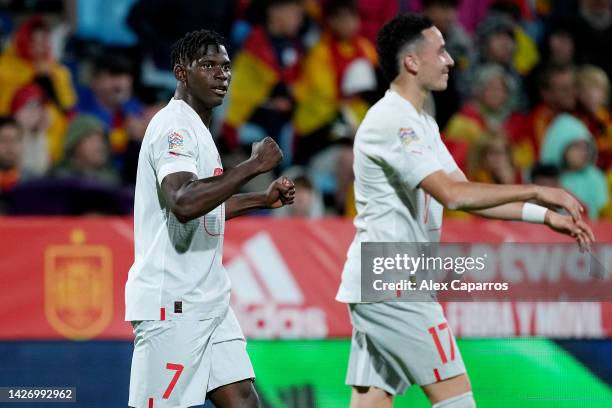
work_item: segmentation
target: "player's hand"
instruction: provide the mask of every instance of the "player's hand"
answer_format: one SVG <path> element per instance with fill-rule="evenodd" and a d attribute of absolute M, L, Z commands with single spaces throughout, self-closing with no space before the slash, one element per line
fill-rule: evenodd
<path fill-rule="evenodd" d="M 268 172 L 277 166 L 283 158 L 283 153 L 275 141 L 271 137 L 266 137 L 261 141 L 253 144 L 252 147 L 251 160 L 255 160 L 258 165 L 258 169 L 260 173 Z"/>
<path fill-rule="evenodd" d="M 537 186 L 538 188 L 536 196 L 536 200 L 546 205 L 550 205 L 563 208 L 571 215 L 572 219 L 576 222 L 582 219 L 582 214 L 584 209 L 577 199 L 568 192 L 562 189 L 541 186 Z"/>
<path fill-rule="evenodd" d="M 591 244 L 595 242 L 595 237 L 591 229 L 583 220 L 575 221 L 569 216 L 559 214 L 550 210 L 546 212 L 545 220 L 545 224 L 554 231 L 570 236 L 576 240 L 580 248 L 580 252 L 590 251 Z"/>
<path fill-rule="evenodd" d="M 293 182 L 288 178 L 283 176 L 272 182 L 264 194 L 265 194 L 265 201 L 267 208 L 274 209 L 293 204 L 295 197 L 295 187 Z"/>

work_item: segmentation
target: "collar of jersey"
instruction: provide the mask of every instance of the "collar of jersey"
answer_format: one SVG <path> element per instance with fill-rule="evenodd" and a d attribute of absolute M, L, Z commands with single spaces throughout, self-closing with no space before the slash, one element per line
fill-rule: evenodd
<path fill-rule="evenodd" d="M 409 112 L 413 115 L 419 118 L 421 118 L 423 115 L 418 112 L 409 100 L 406 99 L 400 95 L 396 92 L 390 89 L 387 90 L 387 95 L 388 95 L 399 103 L 408 108 Z"/>

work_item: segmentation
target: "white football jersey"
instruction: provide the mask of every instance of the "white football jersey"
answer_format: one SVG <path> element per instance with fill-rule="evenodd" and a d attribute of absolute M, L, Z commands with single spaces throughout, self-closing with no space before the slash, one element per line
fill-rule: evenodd
<path fill-rule="evenodd" d="M 440 242 L 443 206 L 418 186 L 425 177 L 440 170 L 450 173 L 459 168 L 443 143 L 435 120 L 424 112 L 418 113 L 410 102 L 390 89 L 368 112 L 357 132 L 354 144 L 354 154 L 355 194 L 357 215 L 354 221 L 356 235 L 348 251 L 336 300 L 347 303 L 357 303 L 361 301 L 361 242 Z"/>
<path fill-rule="evenodd" d="M 196 112 L 182 100 L 173 99 L 154 116 L 147 128 L 139 155 L 135 196 L 134 219 L 135 260 L 129 272 L 125 290 L 126 320 L 200 320 L 223 315 L 229 305 L 230 289 L 230 280 L 222 264 L 223 241 L 225 216 L 223 204 L 200 218 L 181 224 L 167 206 L 160 184 L 167 175 L 177 172 L 188 172 L 196 174 L 199 179 L 220 175 L 223 171 L 219 155 L 211 135 Z"/>

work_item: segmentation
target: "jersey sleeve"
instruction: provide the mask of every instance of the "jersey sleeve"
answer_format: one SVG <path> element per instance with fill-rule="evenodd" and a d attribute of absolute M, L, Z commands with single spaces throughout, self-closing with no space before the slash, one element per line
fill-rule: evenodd
<path fill-rule="evenodd" d="M 416 188 L 424 178 L 437 171 L 444 170 L 435 153 L 411 127 L 387 127 L 383 130 L 368 132 L 364 135 L 363 142 L 364 153 L 381 166 L 385 171 L 394 173 L 396 177 L 412 189 Z"/>
<path fill-rule="evenodd" d="M 160 185 L 165 177 L 170 174 L 178 172 L 187 172 L 197 174 L 197 159 L 198 149 L 196 139 L 192 132 L 183 128 L 168 129 L 152 143 L 151 149 L 152 163 L 154 167 L 158 182 Z"/>
<path fill-rule="evenodd" d="M 438 137 L 438 146 L 440 153 L 440 161 L 442 165 L 445 172 L 449 174 L 455 171 L 460 170 L 456 162 L 450 153 L 448 149 L 442 140 Z"/>
<path fill-rule="evenodd" d="M 449 174 L 459 169 L 459 168 L 444 142 L 442 141 L 438 126 L 433 118 L 429 119 L 432 121 L 437 131 L 436 138 L 436 142 L 438 150 L 439 156 L 438 154 L 439 160 L 445 172 Z"/>

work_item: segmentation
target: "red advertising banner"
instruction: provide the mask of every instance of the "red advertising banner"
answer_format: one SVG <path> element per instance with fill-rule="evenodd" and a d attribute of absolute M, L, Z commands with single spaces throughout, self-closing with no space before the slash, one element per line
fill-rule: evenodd
<path fill-rule="evenodd" d="M 124 286 L 133 258 L 133 232 L 131 219 L 127 218 L 0 218 L 0 323 L 0 340 L 31 339 L 132 339 L 131 326 L 124 321 Z M 351 332 L 346 306 L 334 301 L 346 252 L 354 233 L 352 223 L 345 219 L 327 219 L 314 221 L 252 217 L 233 220 L 226 225 L 224 264 L 233 282 L 232 305 L 248 338 L 304 338 L 349 337 Z M 450 302 L 444 305 L 448 319 L 457 335 L 467 337 L 542 336 L 564 338 L 593 338 L 612 337 L 612 302 Z M 447 220 L 444 227 L 443 240 L 447 242 L 519 242 L 548 243 L 571 241 L 536 225 L 478 220 L 465 221 Z M 612 223 L 601 223 L 593 226 L 599 242 L 604 242 L 602 259 L 607 269 L 612 269 Z M 546 248 L 534 245 L 534 252 L 526 255 L 524 279 L 532 279 L 539 263 L 546 261 Z"/>

